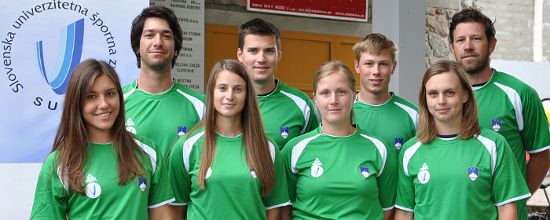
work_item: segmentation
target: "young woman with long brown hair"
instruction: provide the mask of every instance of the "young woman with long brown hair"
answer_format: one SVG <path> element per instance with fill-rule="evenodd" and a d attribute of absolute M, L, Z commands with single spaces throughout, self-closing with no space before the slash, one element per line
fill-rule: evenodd
<path fill-rule="evenodd" d="M 169 156 L 169 171 L 176 200 L 173 204 L 179 216 L 188 219 L 278 219 L 280 207 L 288 204 L 288 193 L 278 149 L 265 135 L 263 128 L 253 85 L 244 67 L 235 60 L 222 60 L 215 64 L 208 80 L 206 96 L 206 114 L 202 121 L 187 135 L 176 142 Z"/>
<path fill-rule="evenodd" d="M 160 219 L 169 217 L 170 212 L 168 204 L 174 200 L 161 158 L 157 158 L 153 143 L 148 139 L 135 137 L 126 131 L 124 121 L 123 98 L 119 79 L 114 69 L 103 61 L 90 59 L 82 62 L 74 70 L 70 79 L 64 101 L 64 105 L 60 124 L 55 139 L 52 151 L 44 163 L 39 176 L 31 215 L 31 219 L 137 219 Z"/>
<path fill-rule="evenodd" d="M 488 129 L 480 129 L 475 99 L 467 74 L 456 62 L 444 60 L 434 63 L 424 74 L 419 95 L 419 103 L 420 117 L 417 137 L 413 138 L 404 144 L 399 157 L 399 177 L 396 204 L 396 220 L 426 219 L 468 219 L 491 220 L 517 219 L 515 202 L 530 197 L 529 191 L 506 140 L 500 135 Z"/>

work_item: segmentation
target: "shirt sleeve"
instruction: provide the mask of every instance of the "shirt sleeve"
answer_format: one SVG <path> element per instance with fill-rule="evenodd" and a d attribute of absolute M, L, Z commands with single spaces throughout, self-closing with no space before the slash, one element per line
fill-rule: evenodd
<path fill-rule="evenodd" d="M 528 88 L 526 92 L 522 96 L 522 105 L 523 111 L 522 113 L 524 126 L 521 132 L 523 144 L 526 149 L 529 153 L 536 153 L 541 152 L 550 148 L 550 133 L 547 119 L 542 104 L 538 95 L 532 88 Z"/>
<path fill-rule="evenodd" d="M 377 184 L 379 188 L 379 201 L 384 211 L 391 210 L 395 205 L 396 194 L 397 180 L 397 157 L 396 152 L 393 147 L 390 147 L 387 143 L 383 143 L 386 149 L 386 160 L 384 164 L 383 171 L 377 179 Z"/>
<path fill-rule="evenodd" d="M 68 201 L 69 193 L 64 187 L 58 175 L 56 167 L 56 153 L 51 153 L 42 166 L 38 179 L 30 219 L 65 219 L 68 208 Z"/>
<path fill-rule="evenodd" d="M 528 198 L 530 195 L 527 185 L 517 164 L 509 145 L 504 138 L 499 136 L 495 141 L 497 148 L 497 158 L 495 168 L 493 175 L 492 197 L 497 207 L 509 203 Z"/>
<path fill-rule="evenodd" d="M 183 145 L 185 140 L 184 138 L 178 140 L 175 144 L 173 149 L 170 154 L 168 158 L 168 171 L 169 175 L 170 183 L 174 192 L 175 200 L 171 205 L 176 206 L 184 206 L 188 204 L 190 200 L 191 185 L 191 181 L 190 176 L 187 169 L 184 165 L 183 156 L 184 158 L 183 149 Z"/>
<path fill-rule="evenodd" d="M 396 204 L 395 207 L 405 211 L 413 212 L 415 205 L 415 192 L 414 188 L 413 179 L 405 174 L 404 166 L 403 164 L 404 158 L 404 154 L 406 150 L 406 145 L 400 150 L 399 158 L 397 163 L 398 170 L 397 174 L 398 176 Z"/>
<path fill-rule="evenodd" d="M 296 190 L 297 174 L 296 174 L 292 171 L 291 162 L 291 157 L 293 146 L 294 148 L 293 143 L 295 141 L 290 140 L 285 146 L 282 151 L 282 160 L 284 171 L 284 173 L 286 177 L 288 192 L 289 200 L 290 198 L 290 203 L 294 203 L 296 198 Z"/>
<path fill-rule="evenodd" d="M 274 208 L 285 206 L 289 204 L 288 188 L 287 186 L 286 175 L 284 171 L 284 166 L 280 151 L 275 144 L 273 149 L 275 157 L 274 163 L 275 173 L 275 183 L 270 194 L 266 197 L 262 198 L 264 205 L 268 210 Z"/>
<path fill-rule="evenodd" d="M 160 156 L 157 152 L 157 160 L 152 163 L 156 163 L 156 167 L 152 175 L 151 182 L 151 186 L 149 194 L 149 208 L 156 208 L 161 206 L 166 205 L 174 201 L 174 196 L 173 194 L 164 160 L 164 156 Z M 152 148 L 156 149 L 155 147 Z"/>

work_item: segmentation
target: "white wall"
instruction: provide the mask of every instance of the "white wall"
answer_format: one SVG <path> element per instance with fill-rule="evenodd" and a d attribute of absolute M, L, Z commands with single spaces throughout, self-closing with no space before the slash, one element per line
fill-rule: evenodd
<path fill-rule="evenodd" d="M 499 71 L 505 72 L 518 78 L 528 84 L 536 90 L 541 98 L 550 98 L 550 63 L 538 63 L 522 61 L 491 60 L 491 66 Z"/>

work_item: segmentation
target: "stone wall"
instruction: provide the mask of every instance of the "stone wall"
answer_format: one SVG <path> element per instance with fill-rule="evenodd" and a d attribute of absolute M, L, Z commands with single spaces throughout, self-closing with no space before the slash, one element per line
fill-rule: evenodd
<path fill-rule="evenodd" d="M 452 15 L 458 10 L 452 9 L 439 8 L 431 7 L 427 7 L 426 12 L 426 46 L 427 50 L 426 59 L 426 64 L 429 65 L 433 64 L 435 61 L 443 59 L 455 59 L 449 48 L 449 39 L 448 32 L 449 22 Z"/>
<path fill-rule="evenodd" d="M 448 37 L 448 29 L 450 18 L 461 8 L 474 5 L 481 8 L 482 12 L 495 21 L 495 25 L 497 42 L 497 46 L 491 57 L 495 59 L 526 61 L 533 61 L 533 37 L 534 5 L 533 1 L 517 0 L 462 0 L 459 7 L 455 9 L 449 9 L 438 7 L 431 7 L 428 5 L 426 12 L 426 43 L 428 53 L 426 59 L 428 65 L 439 59 L 453 59 L 453 55 L 449 52 Z M 550 0 L 544 0 L 543 53 L 543 58 L 546 62 L 550 62 Z"/>

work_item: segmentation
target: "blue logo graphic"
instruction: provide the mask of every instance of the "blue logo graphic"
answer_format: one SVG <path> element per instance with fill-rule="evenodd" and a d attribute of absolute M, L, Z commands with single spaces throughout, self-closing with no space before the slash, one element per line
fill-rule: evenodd
<path fill-rule="evenodd" d="M 404 142 L 404 139 L 400 137 L 396 137 L 395 139 L 394 137 L 394 145 L 397 150 L 400 150 Z"/>
<path fill-rule="evenodd" d="M 52 81 L 48 79 L 44 62 L 43 49 L 43 45 L 42 41 L 36 42 L 36 50 L 37 60 L 41 74 L 56 94 L 61 95 L 65 93 L 71 73 L 75 66 L 80 63 L 82 52 L 83 39 L 84 31 L 84 19 L 79 20 L 66 26 L 66 38 L 65 51 L 63 57 L 63 61 L 58 73 Z"/>
<path fill-rule="evenodd" d="M 280 132 L 282 137 L 285 139 L 288 137 L 289 133 L 289 128 L 286 126 L 284 126 L 280 128 Z"/>
<path fill-rule="evenodd" d="M 479 172 L 477 167 L 472 167 L 468 168 L 468 177 L 473 181 L 475 181 L 476 180 L 478 176 L 478 172 Z"/>
<path fill-rule="evenodd" d="M 370 176 L 370 173 L 368 167 L 360 167 L 360 173 L 366 178 Z"/>
<path fill-rule="evenodd" d="M 492 122 L 492 129 L 497 132 L 501 129 L 502 123 L 503 122 L 499 119 L 493 119 Z"/>
<path fill-rule="evenodd" d="M 180 137 L 186 134 L 187 130 L 188 129 L 184 126 L 178 126 L 177 131 L 178 132 L 178 136 L 180 136 Z"/>

